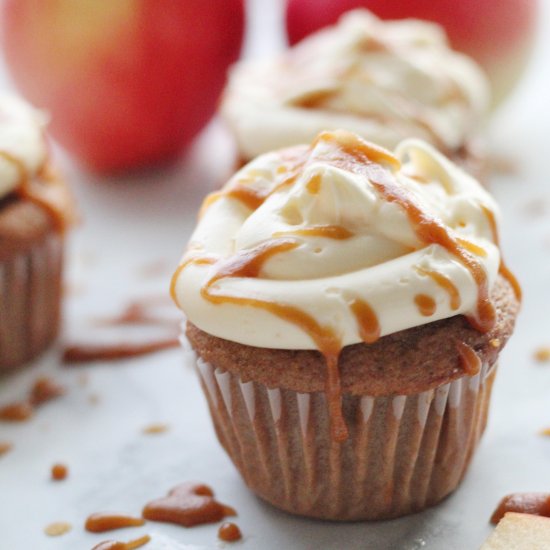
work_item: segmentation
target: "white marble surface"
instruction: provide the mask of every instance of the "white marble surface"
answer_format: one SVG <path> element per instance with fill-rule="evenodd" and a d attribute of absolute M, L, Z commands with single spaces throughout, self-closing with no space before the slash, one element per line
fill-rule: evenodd
<path fill-rule="evenodd" d="M 550 5 L 544 2 L 540 36 L 531 68 L 515 96 L 502 109 L 493 124 L 494 143 L 499 152 L 517 163 L 517 173 L 494 178 L 493 190 L 504 211 L 503 245 L 508 261 L 522 282 L 526 298 L 515 336 L 502 355 L 488 428 L 462 487 L 440 506 L 411 517 L 380 523 L 335 524 L 291 517 L 260 502 L 246 489 L 232 465 L 217 443 L 196 377 L 182 350 L 172 350 L 135 360 L 70 369 L 60 365 L 58 347 L 24 371 L 0 379 L 0 404 L 20 397 L 38 373 L 51 372 L 70 389 L 66 396 L 43 407 L 32 421 L 19 425 L 0 424 L 0 439 L 15 443 L 12 451 L 0 458 L 0 546 L 1 550 L 86 549 L 107 538 L 125 540 L 153 532 L 153 540 L 146 548 L 218 548 L 216 524 L 189 529 L 154 523 L 104 536 L 85 533 L 82 523 L 90 512 L 113 509 L 138 515 L 143 504 L 184 480 L 200 480 L 212 484 L 221 501 L 237 507 L 244 540 L 234 548 L 265 549 L 469 550 L 477 548 L 490 531 L 488 517 L 500 497 L 511 491 L 549 490 L 550 440 L 536 433 L 550 424 L 550 365 L 538 365 L 532 358 L 535 348 L 550 344 L 550 173 L 550 109 L 547 98 L 550 87 Z M 98 316 L 116 312 L 130 297 L 166 293 L 171 268 L 175 266 L 194 222 L 195 213 L 203 195 L 220 184 L 232 157 L 221 127 L 214 122 L 177 166 L 165 171 L 122 180 L 104 180 L 83 172 L 59 154 L 83 211 L 83 223 L 71 238 L 68 281 L 73 290 L 67 296 L 65 339 L 88 338 L 95 329 L 90 323 Z M 264 26 L 273 10 L 268 3 L 252 0 L 257 26 L 245 50 L 252 55 L 270 49 L 279 38 Z M 59 538 L 46 538 L 42 529 L 52 521 L 69 521 L 73 531 Z M 49 481 L 49 467 L 58 460 L 70 465 L 70 477 L 60 484 Z M 156 259 L 166 263 L 165 272 L 145 281 L 139 269 Z M 171 427 L 165 434 L 143 436 L 141 428 L 153 422 L 167 422 Z M 91 394 L 99 396 L 98 404 L 90 404 Z M 82 386 L 82 372 L 88 373 L 88 383 Z"/>

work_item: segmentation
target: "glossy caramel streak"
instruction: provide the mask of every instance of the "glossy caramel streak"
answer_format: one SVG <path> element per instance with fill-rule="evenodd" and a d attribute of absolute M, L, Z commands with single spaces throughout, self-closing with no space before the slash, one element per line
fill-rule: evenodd
<path fill-rule="evenodd" d="M 501 254 L 501 261 L 499 269 L 499 273 L 508 281 L 512 288 L 517 299 L 520 301 L 522 300 L 522 290 L 518 280 L 507 267 L 502 257 L 502 252 Z M 488 220 L 492 234 L 494 243 L 498 246 L 500 246 L 500 237 L 498 231 L 495 214 L 487 206 L 482 204 L 481 207 Z"/>
<path fill-rule="evenodd" d="M 242 297 L 219 294 L 212 289 L 212 285 L 218 280 L 228 277 L 257 277 L 264 263 L 270 258 L 277 253 L 293 249 L 299 244 L 289 239 L 280 239 L 271 241 L 267 241 L 250 250 L 245 250 L 228 259 L 219 262 L 217 272 L 201 290 L 201 294 L 204 299 L 214 304 L 230 304 L 253 307 L 265 310 L 278 317 L 293 324 L 305 332 L 310 336 L 327 360 L 327 396 L 332 424 L 331 428 L 334 440 L 341 441 L 347 438 L 347 429 L 342 415 L 341 404 L 341 392 L 338 367 L 338 357 L 342 344 L 331 328 L 322 326 L 311 316 L 297 307 L 255 298 Z"/>
<path fill-rule="evenodd" d="M 350 303 L 350 309 L 355 317 L 359 328 L 359 333 L 363 341 L 367 343 L 375 343 L 380 337 L 381 329 L 376 314 L 370 305 L 366 301 L 356 298 Z"/>
<path fill-rule="evenodd" d="M 187 266 L 191 264 L 200 265 L 211 265 L 215 263 L 219 258 L 211 255 L 196 256 L 196 255 L 183 261 L 177 268 L 172 277 L 170 287 L 170 294 L 174 302 L 179 305 L 177 300 L 176 287 L 178 279 L 180 275 Z"/>
<path fill-rule="evenodd" d="M 463 367 L 465 373 L 469 375 L 475 375 L 480 371 L 482 364 L 481 360 L 473 348 L 466 344 L 462 342 L 457 342 L 457 350 L 461 358 L 462 363 Z"/>
<path fill-rule="evenodd" d="M 334 148 L 326 153 L 326 160 L 335 166 L 355 173 L 369 180 L 381 196 L 388 202 L 396 203 L 404 210 L 419 240 L 426 244 L 439 244 L 458 259 L 470 272 L 478 288 L 477 318 L 469 318 L 470 323 L 479 331 L 486 332 L 492 328 L 496 320 L 496 313 L 489 296 L 489 287 L 487 274 L 481 262 L 461 245 L 451 231 L 441 220 L 431 216 L 420 207 L 414 196 L 401 186 L 390 171 L 374 162 L 381 162 L 380 155 L 392 168 L 399 167 L 399 161 L 388 152 L 374 150 L 361 139 L 347 132 L 339 132 L 346 137 L 337 143 L 332 134 L 321 134 L 320 138 L 334 143 Z"/>
<path fill-rule="evenodd" d="M 466 239 L 457 237 L 456 240 L 464 249 L 471 253 L 483 258 L 487 257 L 487 251 L 480 246 Z"/>
<path fill-rule="evenodd" d="M 315 226 L 307 227 L 290 231 L 280 232 L 275 233 L 273 237 L 277 238 L 279 237 L 296 235 L 301 236 L 309 236 L 327 238 L 337 240 L 345 240 L 354 236 L 354 233 L 341 226 L 333 225 L 321 225 Z"/>
<path fill-rule="evenodd" d="M 263 242 L 255 247 L 238 251 L 235 255 L 217 262 L 215 275 L 207 282 L 206 286 L 209 287 L 219 280 L 228 277 L 243 277 L 254 278 L 258 277 L 264 263 L 276 254 L 294 249 L 300 244 L 294 240 L 289 238 L 282 238 Z"/>
<path fill-rule="evenodd" d="M 415 268 L 419 274 L 427 276 L 433 280 L 444 290 L 448 293 L 450 300 L 450 306 L 452 310 L 457 310 L 461 304 L 461 299 L 459 291 L 452 281 L 441 273 L 434 271 L 425 269 L 420 267 Z"/>
<path fill-rule="evenodd" d="M 414 299 L 420 313 L 424 316 L 430 316 L 434 314 L 436 310 L 436 303 L 433 298 L 427 295 L 423 294 L 417 294 Z"/>
<path fill-rule="evenodd" d="M 99 533 L 122 528 L 140 526 L 144 525 L 145 523 L 144 519 L 132 517 L 124 514 L 99 512 L 90 515 L 85 522 L 85 529 L 90 532 Z"/>

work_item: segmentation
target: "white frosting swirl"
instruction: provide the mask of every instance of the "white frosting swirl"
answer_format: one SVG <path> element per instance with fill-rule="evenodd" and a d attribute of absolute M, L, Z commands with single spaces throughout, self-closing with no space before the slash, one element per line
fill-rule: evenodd
<path fill-rule="evenodd" d="M 269 61 L 240 63 L 232 71 L 221 109 L 234 134 L 243 157 L 249 159 L 266 152 L 296 144 L 309 143 L 320 131 L 344 128 L 385 147 L 394 148 L 403 138 L 416 137 L 426 140 L 446 152 L 451 152 L 461 147 L 479 128 L 488 106 L 488 84 L 481 70 L 470 58 L 449 49 L 443 30 L 437 25 L 417 20 L 383 22 L 365 10 L 357 10 L 343 16 L 337 25 L 312 35 L 280 57 Z"/>
<path fill-rule="evenodd" d="M 486 277 L 489 290 L 498 276 L 500 253 L 495 243 L 487 210 L 498 216 L 497 205 L 478 183 L 429 145 L 419 140 L 408 140 L 398 145 L 394 159 L 389 152 L 375 148 L 347 132 L 327 133 L 318 137 L 311 147 L 302 146 L 262 155 L 239 171 L 218 194 L 208 199 L 181 266 L 174 277 L 173 288 L 176 301 L 195 325 L 213 335 L 251 346 L 287 349 L 317 349 L 318 345 L 307 331 L 267 309 L 236 302 L 214 303 L 204 295 L 207 286 L 213 295 L 247 299 L 289 306 L 306 314 L 320 326 L 329 328 L 338 338 L 342 346 L 362 342 L 361 329 L 350 305 L 356 299 L 368 304 L 377 318 L 381 336 L 459 314 L 476 316 L 479 288 L 470 269 L 447 248 L 439 244 L 422 242 L 414 222 L 400 203 L 388 199 L 374 183 L 365 167 L 392 181 L 398 191 L 415 203 L 426 216 L 436 221 L 455 239 L 465 241 Z M 255 249 L 287 240 L 293 244 L 269 257 L 254 276 L 222 276 L 229 262 Z M 351 161 L 339 152 L 353 140 L 374 151 L 369 161 Z M 415 300 L 420 294 L 433 299 L 434 311 L 430 314 L 423 313 Z M 456 292 L 456 297 L 427 273 L 436 273 L 445 278 Z M 249 197 L 262 197 L 256 205 L 243 198 L 242 191 Z"/>
<path fill-rule="evenodd" d="M 42 167 L 47 156 L 47 147 L 43 132 L 47 119 L 44 113 L 35 109 L 23 101 L 11 95 L 0 94 L 0 198 L 4 197 L 13 192 L 21 182 L 21 173 L 17 164 L 19 163 L 27 175 L 32 176 Z"/>

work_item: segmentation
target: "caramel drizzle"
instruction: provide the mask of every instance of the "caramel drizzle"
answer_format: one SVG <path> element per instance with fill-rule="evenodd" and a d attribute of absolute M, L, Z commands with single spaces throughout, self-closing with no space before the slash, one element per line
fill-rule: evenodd
<path fill-rule="evenodd" d="M 404 210 L 419 240 L 426 244 L 437 244 L 443 247 L 460 261 L 470 272 L 478 288 L 477 313 L 477 318 L 469 318 L 470 323 L 481 332 L 487 332 L 494 326 L 496 319 L 495 310 L 490 300 L 488 279 L 485 269 L 478 259 L 471 254 L 442 222 L 423 211 L 416 201 L 413 195 L 400 187 L 394 176 L 380 166 L 373 163 L 370 157 L 371 148 L 351 134 L 347 134 L 346 146 L 335 147 L 334 153 L 329 155 L 328 161 L 339 167 L 350 171 L 368 179 L 382 197 L 388 202 L 396 203 Z M 329 133 L 325 139 L 334 139 Z"/>
<path fill-rule="evenodd" d="M 380 338 L 381 328 L 376 314 L 370 305 L 365 301 L 359 298 L 354 298 L 350 304 L 350 309 L 356 319 L 359 329 L 359 333 L 363 341 L 370 344 L 375 342 Z"/>
<path fill-rule="evenodd" d="M 482 364 L 481 360 L 475 351 L 475 350 L 465 343 L 459 341 L 456 345 L 456 348 L 461 358 L 462 363 L 465 373 L 471 376 L 475 375 L 480 371 Z"/>
<path fill-rule="evenodd" d="M 36 178 L 45 181 L 48 185 L 33 184 L 26 167 L 22 161 L 8 152 L 0 150 L 0 157 L 12 164 L 16 169 L 18 173 L 18 182 L 15 188 L 15 193 L 22 198 L 34 203 L 40 207 L 48 213 L 54 222 L 57 231 L 62 234 L 71 220 L 62 210 L 58 203 L 68 202 L 59 194 L 66 194 L 65 190 L 52 174 L 48 165 L 45 162 L 37 172 Z"/>
<path fill-rule="evenodd" d="M 461 299 L 459 291 L 452 281 L 441 273 L 423 268 L 417 266 L 415 269 L 419 274 L 427 276 L 434 280 L 440 287 L 448 293 L 450 301 L 450 306 L 452 310 L 457 310 L 461 304 Z"/>
<path fill-rule="evenodd" d="M 424 316 L 429 316 L 433 315 L 436 309 L 436 303 L 433 298 L 425 294 L 417 294 L 414 299 L 420 313 Z"/>
<path fill-rule="evenodd" d="M 354 233 L 341 226 L 333 225 L 321 225 L 317 226 L 307 227 L 290 231 L 278 232 L 273 235 L 275 238 L 294 235 L 320 237 L 338 240 L 345 240 L 354 236 Z"/>
<path fill-rule="evenodd" d="M 263 177 L 263 176 L 252 171 L 248 176 L 245 176 L 219 191 L 209 194 L 205 199 L 199 211 L 199 218 L 203 215 L 213 203 L 224 197 L 228 197 L 237 200 L 250 209 L 255 210 L 261 206 L 271 195 L 286 187 L 293 185 L 302 170 L 309 159 L 310 148 L 294 147 L 282 152 L 283 158 L 286 162 L 283 170 L 277 169 L 272 184 L 264 189 L 256 189 L 251 185 Z"/>
<path fill-rule="evenodd" d="M 183 261 L 177 268 L 171 280 L 170 289 L 170 294 L 174 302 L 179 305 L 177 298 L 176 289 L 177 282 L 180 275 L 187 266 L 191 264 L 198 265 L 211 265 L 215 263 L 219 258 L 212 256 L 205 256 L 207 255 L 199 256 L 195 255 Z"/>
<path fill-rule="evenodd" d="M 342 441 L 348 438 L 348 431 L 342 413 L 342 406 L 341 386 L 338 365 L 338 359 L 341 348 L 341 342 L 332 329 L 321 325 L 310 315 L 298 308 L 293 306 L 260 299 L 219 294 L 213 289 L 213 285 L 220 279 L 228 277 L 257 277 L 264 263 L 275 254 L 293 249 L 299 244 L 292 239 L 276 239 L 271 241 L 267 241 L 250 250 L 242 251 L 226 260 L 221 260 L 217 265 L 216 274 L 201 288 L 201 294 L 204 299 L 214 304 L 220 304 L 227 303 L 242 306 L 248 306 L 265 310 L 276 316 L 297 326 L 310 336 L 326 359 L 327 367 L 327 379 L 326 384 L 327 398 L 331 422 L 332 437 L 337 441 Z"/>
<path fill-rule="evenodd" d="M 522 289 L 517 279 L 507 267 L 502 257 L 502 252 L 499 270 L 500 275 L 507 280 L 511 286 L 517 299 L 521 302 L 522 296 Z M 492 234 L 494 243 L 500 248 L 500 238 L 494 212 L 484 205 L 481 205 L 482 210 L 486 216 L 488 220 Z"/>

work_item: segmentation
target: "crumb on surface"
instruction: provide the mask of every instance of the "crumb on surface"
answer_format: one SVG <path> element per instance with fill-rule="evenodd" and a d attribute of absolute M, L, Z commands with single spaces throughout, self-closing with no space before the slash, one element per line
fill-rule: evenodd
<path fill-rule="evenodd" d="M 534 359 L 539 362 L 549 362 L 550 360 L 550 347 L 541 347 L 536 350 L 534 354 Z"/>
<path fill-rule="evenodd" d="M 66 522 L 54 522 L 44 527 L 44 533 L 49 536 L 60 536 L 65 534 L 71 530 L 72 528 L 71 524 Z"/>
<path fill-rule="evenodd" d="M 165 423 L 152 423 L 142 428 L 142 433 L 150 435 L 151 434 L 160 434 L 165 432 L 169 430 L 169 425 Z"/>

